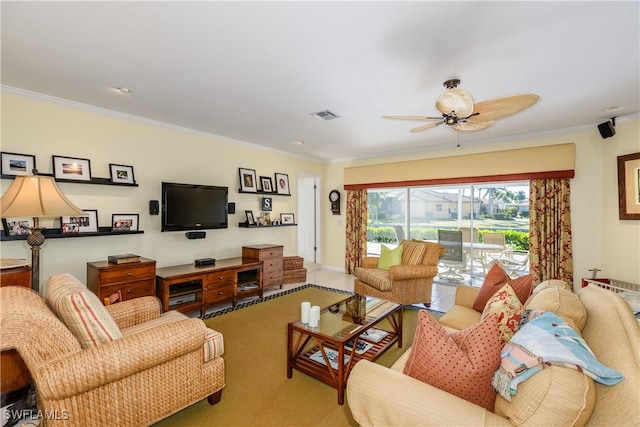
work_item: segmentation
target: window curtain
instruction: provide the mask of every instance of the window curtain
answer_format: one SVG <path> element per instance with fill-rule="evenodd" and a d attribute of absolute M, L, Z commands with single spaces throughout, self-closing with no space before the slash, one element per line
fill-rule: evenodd
<path fill-rule="evenodd" d="M 347 190 L 346 207 L 346 239 L 345 272 L 352 275 L 356 268 L 361 265 L 362 259 L 366 256 L 367 238 L 367 216 L 368 194 L 367 189 L 355 189 L 353 190 Z"/>
<path fill-rule="evenodd" d="M 534 284 L 551 279 L 559 279 L 573 285 L 573 270 L 570 204 L 570 178 L 559 178 L 557 179 L 542 179 L 530 181 L 530 269 Z"/>

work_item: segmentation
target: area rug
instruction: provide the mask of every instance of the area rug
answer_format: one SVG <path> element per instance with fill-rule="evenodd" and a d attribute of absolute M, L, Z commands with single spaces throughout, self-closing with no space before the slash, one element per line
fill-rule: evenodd
<path fill-rule="evenodd" d="M 156 424 L 162 426 L 355 426 L 346 401 L 344 405 L 337 405 L 337 390 L 295 370 L 291 379 L 287 378 L 286 345 L 287 323 L 299 319 L 301 302 L 308 301 L 315 305 L 325 307 L 345 298 L 345 292 L 315 285 L 307 285 L 301 288 L 291 290 L 229 309 L 222 313 L 215 312 L 208 315 L 205 321 L 207 325 L 223 334 L 225 345 L 226 385 L 220 403 L 211 407 L 205 400 L 189 407 Z M 389 367 L 411 346 L 417 320 L 418 309 L 408 307 L 404 309 L 403 324 L 403 348 L 392 347 L 376 362 Z"/>

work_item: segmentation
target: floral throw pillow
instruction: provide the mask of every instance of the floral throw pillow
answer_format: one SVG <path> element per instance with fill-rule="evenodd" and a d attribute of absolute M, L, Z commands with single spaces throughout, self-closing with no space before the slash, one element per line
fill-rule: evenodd
<path fill-rule="evenodd" d="M 507 283 L 490 298 L 483 311 L 481 318 L 494 314 L 498 314 L 498 328 L 500 332 L 500 339 L 503 344 L 507 343 L 511 338 L 519 329 L 521 320 L 525 309 L 512 287 Z"/>

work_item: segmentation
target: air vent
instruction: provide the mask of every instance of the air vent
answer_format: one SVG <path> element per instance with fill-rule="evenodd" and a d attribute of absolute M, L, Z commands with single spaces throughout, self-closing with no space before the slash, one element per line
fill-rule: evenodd
<path fill-rule="evenodd" d="M 310 114 L 315 117 L 316 117 L 325 121 L 336 119 L 340 117 L 334 113 L 328 110 L 325 110 L 317 112 Z"/>

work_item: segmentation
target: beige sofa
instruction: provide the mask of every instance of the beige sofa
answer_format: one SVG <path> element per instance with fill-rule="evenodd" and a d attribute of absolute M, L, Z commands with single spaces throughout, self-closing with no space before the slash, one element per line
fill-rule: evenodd
<path fill-rule="evenodd" d="M 142 297 L 103 307 L 97 297 L 70 275 L 52 276 L 47 287 L 47 299 L 28 288 L 8 286 L 0 288 L 0 310 L 1 350 L 15 348 L 25 362 L 35 383 L 38 412 L 56 415 L 45 417 L 44 425 L 85 426 L 140 426 L 149 425 L 205 398 L 212 404 L 219 402 L 225 383 L 224 348 L 221 334 L 207 328 L 203 320 L 187 317 L 175 311 L 161 313 L 160 301 L 154 297 Z M 56 308 L 69 301 L 75 306 L 81 300 L 91 301 L 85 313 L 93 319 L 107 312 L 119 330 L 119 338 L 94 346 L 87 346 L 73 331 L 75 327 L 56 315 Z M 52 304 L 48 290 L 53 287 L 52 280 L 57 282 L 61 302 Z"/>
<path fill-rule="evenodd" d="M 538 286 L 525 304 L 525 308 L 552 311 L 579 330 L 599 361 L 623 374 L 624 380 L 613 386 L 601 385 L 577 370 L 551 365 L 518 386 L 517 392 L 510 403 L 498 394 L 493 412 L 403 374 L 403 369 L 409 354 L 409 349 L 390 369 L 364 360 L 356 364 L 347 382 L 347 400 L 354 418 L 361 426 L 500 426 L 551 426 L 578 425 L 601 426 L 640 426 L 640 327 L 626 302 L 616 294 L 593 285 L 583 288 L 576 295 L 561 281 L 549 281 Z M 457 287 L 455 306 L 439 320 L 448 329 L 462 329 L 479 322 L 481 314 L 472 308 L 478 289 L 465 286 Z"/>

